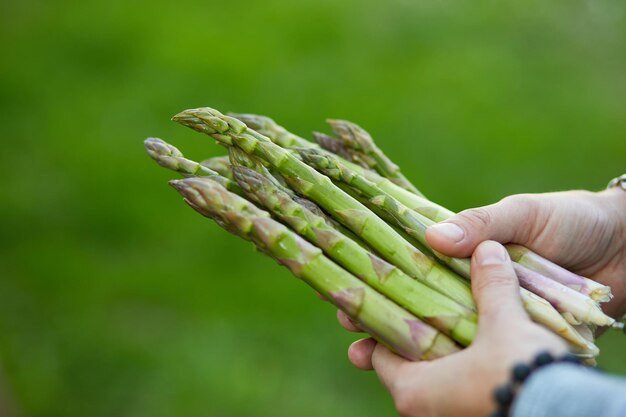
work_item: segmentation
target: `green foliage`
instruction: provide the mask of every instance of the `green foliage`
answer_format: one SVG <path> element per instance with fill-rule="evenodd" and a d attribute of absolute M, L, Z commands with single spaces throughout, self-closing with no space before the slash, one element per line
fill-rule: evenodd
<path fill-rule="evenodd" d="M 26 1 L 0 2 L 0 105 L 3 138 L 0 259 L 0 359 L 11 394 L 24 416 L 354 416 L 389 415 L 393 406 L 373 376 L 352 369 L 345 358 L 345 347 L 354 338 L 335 325 L 333 310 L 287 272 L 188 209 L 165 183 L 171 174 L 157 167 L 144 153 L 142 142 L 146 136 L 162 136 L 197 161 L 224 152 L 204 137 L 168 121 L 183 108 L 207 105 L 226 111 L 265 113 L 301 135 L 323 129 L 325 117 L 352 119 L 371 132 L 377 142 L 426 195 L 454 210 L 492 202 L 508 194 L 577 188 L 600 189 L 611 177 L 623 173 L 626 150 L 626 3 L 617 0 L 583 1 L 516 1 L 487 5 L 469 1 L 251 1 Z M 626 373 L 617 335 L 599 342 L 605 352 L 600 362 L 607 370 Z"/>

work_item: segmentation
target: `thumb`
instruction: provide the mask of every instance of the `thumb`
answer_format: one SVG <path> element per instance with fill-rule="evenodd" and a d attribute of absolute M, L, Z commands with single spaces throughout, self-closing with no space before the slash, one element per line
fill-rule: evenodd
<path fill-rule="evenodd" d="M 520 298 L 520 287 L 509 256 L 504 247 L 495 241 L 486 241 L 477 246 L 472 258 L 471 269 L 471 282 L 473 294 L 477 304 L 479 316 L 479 331 L 489 331 L 502 325 L 510 328 L 511 323 L 517 323 L 528 319 Z"/>
<path fill-rule="evenodd" d="M 469 257 L 480 242 L 487 240 L 493 240 L 503 243 L 515 242 L 523 245 L 527 243 L 532 234 L 530 229 L 537 216 L 537 209 L 533 199 L 523 195 L 518 195 L 506 198 L 495 204 L 479 208 L 466 210 L 442 222 L 429 227 L 426 232 L 426 239 L 432 248 L 449 256 L 458 257 Z"/>

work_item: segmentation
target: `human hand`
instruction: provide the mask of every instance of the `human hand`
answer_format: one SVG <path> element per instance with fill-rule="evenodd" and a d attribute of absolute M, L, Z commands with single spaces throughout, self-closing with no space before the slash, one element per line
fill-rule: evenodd
<path fill-rule="evenodd" d="M 495 387 L 507 381 L 512 366 L 519 362 L 529 362 L 539 351 L 548 351 L 556 355 L 566 352 L 566 345 L 559 337 L 531 321 L 524 310 L 519 297 L 519 286 L 509 256 L 501 245 L 491 240 L 479 244 L 472 258 L 472 290 L 478 307 L 479 325 L 476 339 L 468 348 L 456 354 L 428 362 L 410 362 L 396 355 L 372 339 L 363 339 L 351 344 L 348 354 L 352 363 L 360 369 L 374 369 L 382 382 L 392 395 L 397 409 L 402 417 L 482 417 L 488 415 L 494 408 L 492 393 Z M 358 324 L 352 323 L 348 317 L 340 311 L 338 317 L 341 324 L 348 330 L 359 331 Z"/>
<path fill-rule="evenodd" d="M 478 244 L 485 240 L 493 240 L 503 243 L 515 243 L 525 246 L 546 258 L 578 274 L 595 280 L 611 287 L 614 297 L 611 302 L 603 305 L 603 309 L 611 316 L 618 317 L 626 313 L 626 192 L 616 188 L 597 193 L 576 191 L 542 194 L 527 194 L 508 197 L 495 204 L 464 211 L 453 217 L 428 229 L 425 237 L 434 249 L 450 256 L 461 257 L 470 256 Z"/>

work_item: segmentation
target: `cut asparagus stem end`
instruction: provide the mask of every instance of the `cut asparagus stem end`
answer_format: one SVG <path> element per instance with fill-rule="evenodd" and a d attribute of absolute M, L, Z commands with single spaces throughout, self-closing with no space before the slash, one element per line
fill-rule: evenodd
<path fill-rule="evenodd" d="M 611 300 L 612 296 L 610 287 L 576 274 L 550 261 L 520 245 L 512 244 L 508 244 L 507 249 L 512 259 L 527 268 L 543 275 L 563 285 L 583 294 L 588 296 L 598 302 L 607 302 Z"/>

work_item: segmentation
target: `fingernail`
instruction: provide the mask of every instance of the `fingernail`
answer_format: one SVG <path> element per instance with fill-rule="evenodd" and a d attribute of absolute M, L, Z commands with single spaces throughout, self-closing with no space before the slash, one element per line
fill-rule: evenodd
<path fill-rule="evenodd" d="M 428 229 L 438 234 L 442 237 L 455 243 L 462 241 L 464 239 L 465 235 L 464 231 L 460 227 L 453 223 L 440 223 L 432 226 Z"/>
<path fill-rule="evenodd" d="M 496 265 L 500 265 L 508 260 L 508 255 L 504 247 L 500 244 L 496 242 L 492 241 L 486 241 L 479 245 L 474 254 L 477 263 L 482 266 Z"/>

